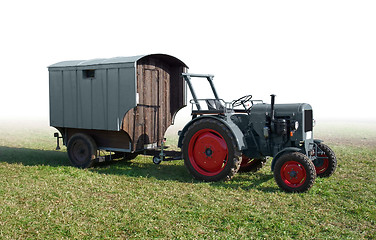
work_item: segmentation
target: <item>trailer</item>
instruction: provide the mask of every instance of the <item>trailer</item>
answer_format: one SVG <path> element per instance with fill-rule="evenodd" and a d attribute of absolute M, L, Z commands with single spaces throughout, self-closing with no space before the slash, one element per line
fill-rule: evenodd
<path fill-rule="evenodd" d="M 98 59 L 82 61 L 64 61 L 49 66 L 50 126 L 55 127 L 61 134 L 55 134 L 59 143 L 59 138 L 63 138 L 63 144 L 67 146 L 68 155 L 73 165 L 84 168 L 92 166 L 97 158 L 97 150 L 103 150 L 118 153 L 124 153 L 129 157 L 145 150 L 157 149 L 163 141 L 165 132 L 173 122 L 176 113 L 186 105 L 186 85 L 182 76 L 188 69 L 187 65 L 176 57 L 164 54 L 151 54 L 131 57 L 119 57 L 107 59 Z"/>

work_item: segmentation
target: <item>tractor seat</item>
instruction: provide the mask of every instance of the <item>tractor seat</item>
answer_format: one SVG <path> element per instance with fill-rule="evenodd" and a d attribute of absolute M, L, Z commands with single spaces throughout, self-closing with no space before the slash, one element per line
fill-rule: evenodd
<path fill-rule="evenodd" d="M 220 101 L 216 99 L 205 99 L 209 111 L 218 110 L 224 111 L 224 107 Z"/>
<path fill-rule="evenodd" d="M 207 109 L 203 110 L 204 109 L 196 110 L 192 110 L 192 115 L 197 116 L 195 115 L 211 114 L 209 115 L 216 114 L 224 114 L 225 110 L 225 108 L 221 102 L 219 100 L 215 99 L 202 99 L 206 102 L 207 106 Z"/>

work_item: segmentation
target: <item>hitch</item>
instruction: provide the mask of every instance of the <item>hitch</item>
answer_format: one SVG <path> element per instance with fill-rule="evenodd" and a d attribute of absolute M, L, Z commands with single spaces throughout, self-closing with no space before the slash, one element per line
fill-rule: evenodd
<path fill-rule="evenodd" d="M 163 140 L 161 142 L 161 150 L 159 154 L 160 155 L 155 155 L 153 158 L 153 163 L 156 164 L 160 164 L 161 162 L 165 160 L 164 148 L 165 146 L 164 147 L 166 139 L 167 138 L 163 138 Z"/>
<path fill-rule="evenodd" d="M 182 160 L 182 156 L 181 152 L 173 151 L 168 151 L 164 150 L 165 148 L 166 137 L 161 142 L 161 149 L 159 153 L 157 154 L 153 154 L 156 151 L 150 151 L 151 155 L 152 154 L 154 155 L 153 159 L 153 163 L 158 165 L 159 164 L 163 161 L 167 161 Z M 148 153 L 144 153 L 145 155 L 149 155 Z"/>
<path fill-rule="evenodd" d="M 58 132 L 55 132 L 54 135 L 54 137 L 58 138 L 57 139 L 57 143 L 56 150 L 60 150 L 61 149 L 59 143 L 59 139 L 64 137 L 60 137 Z"/>

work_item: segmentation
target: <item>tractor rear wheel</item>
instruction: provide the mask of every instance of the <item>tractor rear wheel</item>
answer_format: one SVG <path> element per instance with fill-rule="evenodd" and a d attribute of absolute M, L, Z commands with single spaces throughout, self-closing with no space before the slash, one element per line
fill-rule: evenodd
<path fill-rule="evenodd" d="M 319 153 L 318 154 L 318 158 L 312 162 L 314 163 L 316 169 L 316 173 L 318 177 L 329 177 L 335 172 L 337 165 L 337 160 L 335 154 L 330 147 L 322 143 L 320 143 L 316 146 L 323 152 Z"/>
<path fill-rule="evenodd" d="M 243 154 L 242 157 L 241 166 L 240 164 L 239 172 L 256 172 L 262 168 L 265 164 L 266 163 L 266 159 L 265 158 L 261 158 L 253 159 L 249 158 Z"/>
<path fill-rule="evenodd" d="M 195 122 L 189 127 L 185 134 L 182 147 L 185 166 L 192 175 L 198 180 L 209 181 L 230 180 L 238 172 L 240 165 L 240 157 L 241 153 L 238 149 L 235 138 L 226 125 L 217 120 L 206 118 Z"/>
<path fill-rule="evenodd" d="M 77 133 L 72 136 L 69 140 L 67 146 L 67 150 L 69 158 L 73 166 L 80 168 L 87 168 L 93 166 L 94 162 L 94 161 L 97 157 L 97 146 L 94 140 L 88 135 L 80 133 Z"/>
<path fill-rule="evenodd" d="M 274 177 L 276 182 L 280 188 L 287 192 L 304 192 L 310 189 L 313 185 L 315 181 L 316 177 L 316 172 L 315 167 L 310 159 L 305 155 L 301 153 L 297 152 L 283 154 L 277 161 L 274 168 Z"/>

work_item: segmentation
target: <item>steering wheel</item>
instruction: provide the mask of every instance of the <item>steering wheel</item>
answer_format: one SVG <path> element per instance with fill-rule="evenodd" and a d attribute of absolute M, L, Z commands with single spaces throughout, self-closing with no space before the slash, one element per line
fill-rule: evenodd
<path fill-rule="evenodd" d="M 232 106 L 235 107 L 242 105 L 243 105 L 243 106 L 247 111 L 246 105 L 245 107 L 245 103 L 250 101 L 252 99 L 252 95 L 246 95 L 236 100 L 233 100 L 232 102 Z"/>

